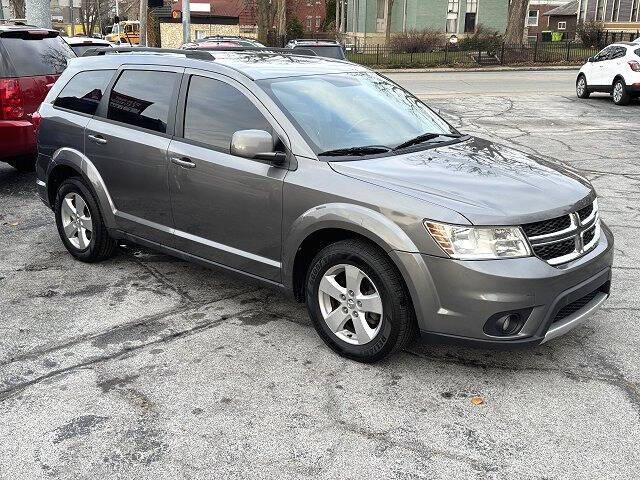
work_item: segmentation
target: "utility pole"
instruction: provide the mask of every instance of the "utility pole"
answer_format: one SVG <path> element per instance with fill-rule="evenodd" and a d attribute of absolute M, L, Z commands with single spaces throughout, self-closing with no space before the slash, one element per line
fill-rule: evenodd
<path fill-rule="evenodd" d="M 284 46 L 284 42 L 286 35 L 286 0 L 278 0 L 277 9 L 277 28 L 279 39 L 282 44 L 279 46 Z"/>
<path fill-rule="evenodd" d="M 139 46 L 146 46 L 147 44 L 146 36 L 147 24 L 148 0 L 140 0 L 140 33 Z"/>
<path fill-rule="evenodd" d="M 191 41 L 190 30 L 190 7 L 189 0 L 182 0 L 182 15 L 183 37 L 183 43 L 188 43 Z"/>
<path fill-rule="evenodd" d="M 25 0 L 25 13 L 27 24 L 34 25 L 44 28 L 51 28 L 52 25 L 51 20 L 51 4 L 50 0 Z"/>

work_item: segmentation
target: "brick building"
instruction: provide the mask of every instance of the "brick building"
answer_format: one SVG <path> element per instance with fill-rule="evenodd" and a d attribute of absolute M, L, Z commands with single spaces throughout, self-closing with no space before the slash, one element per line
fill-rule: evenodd
<path fill-rule="evenodd" d="M 526 25 L 527 36 L 529 40 L 549 41 L 554 40 L 571 40 L 575 37 L 578 0 L 575 0 L 568 3 L 562 0 L 530 0 L 529 9 Z"/>

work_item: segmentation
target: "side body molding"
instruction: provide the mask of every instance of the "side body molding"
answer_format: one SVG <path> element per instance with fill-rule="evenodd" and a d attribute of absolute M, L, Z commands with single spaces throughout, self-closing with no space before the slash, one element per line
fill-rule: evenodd
<path fill-rule="evenodd" d="M 117 212 L 115 205 L 101 176 L 94 164 L 82 153 L 77 150 L 70 148 L 64 147 L 55 151 L 49 164 L 46 174 L 47 184 L 49 184 L 49 178 L 52 171 L 57 167 L 62 165 L 70 167 L 79 172 L 91 185 L 96 195 L 105 225 L 108 229 L 112 229 L 116 228 L 115 216 Z"/>
<path fill-rule="evenodd" d="M 320 230 L 329 229 L 340 229 L 350 231 L 361 235 L 371 240 L 387 252 L 394 250 L 410 252 L 417 252 L 418 248 L 405 232 L 396 224 L 380 212 L 363 206 L 346 203 L 331 203 L 314 207 L 306 211 L 295 220 L 284 235 L 282 272 L 284 287 L 293 288 L 293 266 L 298 249 L 307 237 Z"/>

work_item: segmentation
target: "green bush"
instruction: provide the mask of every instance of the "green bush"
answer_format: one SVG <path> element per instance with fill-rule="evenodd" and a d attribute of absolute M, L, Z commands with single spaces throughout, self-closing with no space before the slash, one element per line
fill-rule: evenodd
<path fill-rule="evenodd" d="M 589 22 L 581 22 L 577 25 L 576 32 L 578 37 L 583 45 L 587 47 L 593 47 L 598 45 L 598 43 L 604 32 L 604 27 L 602 23 L 595 21 Z"/>
<path fill-rule="evenodd" d="M 496 31 L 490 30 L 479 23 L 473 35 L 471 35 L 462 39 L 458 42 L 460 48 L 466 50 L 482 50 L 490 52 L 495 52 L 500 49 L 500 47 L 503 41 L 503 37 Z"/>
<path fill-rule="evenodd" d="M 395 53 L 411 53 L 428 52 L 443 46 L 445 42 L 445 38 L 442 33 L 434 30 L 425 29 L 423 30 L 410 30 L 406 32 L 393 35 L 390 42 L 391 51 Z"/>

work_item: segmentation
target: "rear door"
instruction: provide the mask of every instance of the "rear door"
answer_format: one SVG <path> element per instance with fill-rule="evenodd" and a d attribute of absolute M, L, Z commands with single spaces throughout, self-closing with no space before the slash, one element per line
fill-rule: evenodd
<path fill-rule="evenodd" d="M 623 73 L 623 68 L 627 67 L 625 58 L 627 51 L 625 47 L 621 46 L 613 46 L 609 58 L 606 62 L 603 62 L 602 77 L 602 84 L 611 86 L 616 75 Z"/>
<path fill-rule="evenodd" d="M 276 138 L 286 138 L 282 130 L 264 106 L 246 88 L 226 77 L 196 70 L 188 71 L 183 82 L 175 137 L 170 146 L 169 155 L 172 162 L 169 167 L 176 240 L 180 249 L 199 257 L 271 280 L 280 282 L 282 199 L 283 180 L 287 170 L 256 160 L 239 157 L 230 154 L 231 137 L 235 131 L 253 129 L 270 131 Z"/>
<path fill-rule="evenodd" d="M 167 177 L 167 151 L 173 132 L 177 95 L 184 68 L 153 66 L 127 66 L 116 73 L 107 97 L 103 98 L 97 113 L 87 126 L 85 136 L 85 154 L 97 167 L 115 204 L 117 228 L 133 235 L 165 245 L 171 245 L 173 223 Z"/>

